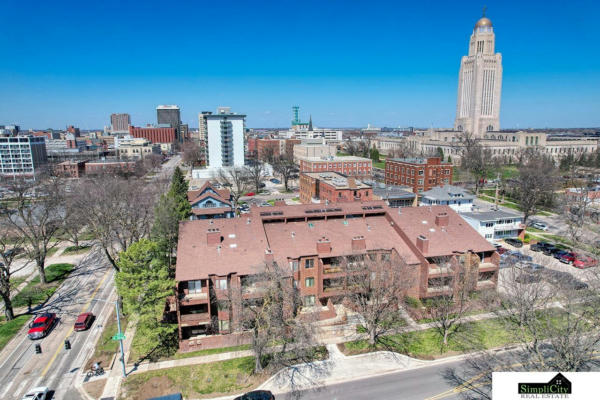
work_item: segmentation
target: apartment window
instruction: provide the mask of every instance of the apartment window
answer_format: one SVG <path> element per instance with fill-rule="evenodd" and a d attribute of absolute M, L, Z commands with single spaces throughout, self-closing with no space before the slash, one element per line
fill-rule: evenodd
<path fill-rule="evenodd" d="M 314 295 L 304 296 L 304 305 L 307 306 L 314 306 L 315 302 L 315 297 Z"/>
<path fill-rule="evenodd" d="M 390 259 L 390 254 L 388 253 L 383 253 L 381 256 L 382 261 L 389 261 Z"/>
<path fill-rule="evenodd" d="M 423 175 L 424 174 L 424 170 L 419 170 L 418 173 L 418 175 Z"/>
<path fill-rule="evenodd" d="M 485 222 L 485 227 L 488 227 L 489 228 L 494 226 L 494 222 L 487 222 L 486 224 Z"/>
<path fill-rule="evenodd" d="M 310 277 L 305 279 L 305 287 L 314 287 L 314 278 L 312 277 Z"/>
<path fill-rule="evenodd" d="M 293 271 L 297 271 L 298 269 L 298 260 L 294 260 L 290 262 L 290 264 L 292 268 Z"/>
<path fill-rule="evenodd" d="M 217 279 L 216 282 L 216 287 L 217 289 L 226 290 L 227 288 L 227 279 Z"/>
<path fill-rule="evenodd" d="M 494 234 L 485 234 L 485 238 L 488 239 L 492 239 L 493 235 Z"/>
<path fill-rule="evenodd" d="M 201 280 L 195 280 L 193 281 L 188 281 L 188 292 L 191 294 L 196 293 L 200 293 L 202 285 L 201 284 Z"/>
<path fill-rule="evenodd" d="M 229 331 L 229 321 L 227 320 L 219 320 L 219 331 Z"/>
<path fill-rule="evenodd" d="M 423 184 L 423 179 L 418 179 L 418 184 L 421 185 Z"/>
<path fill-rule="evenodd" d="M 306 269 L 313 268 L 314 266 L 314 259 L 306 259 L 305 262 L 305 267 Z"/>
<path fill-rule="evenodd" d="M 293 282 L 293 286 L 296 290 L 298 287 L 298 282 L 299 281 L 295 280 Z"/>

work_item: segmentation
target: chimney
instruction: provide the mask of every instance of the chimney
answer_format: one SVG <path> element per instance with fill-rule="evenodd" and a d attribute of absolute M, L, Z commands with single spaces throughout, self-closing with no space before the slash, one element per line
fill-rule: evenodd
<path fill-rule="evenodd" d="M 365 250 L 366 248 L 366 241 L 363 235 L 359 236 L 356 236 L 352 238 L 352 251 L 358 251 Z"/>
<path fill-rule="evenodd" d="M 429 241 L 424 235 L 420 235 L 417 237 L 416 244 L 417 248 L 423 253 L 427 253 L 429 249 Z"/>
<path fill-rule="evenodd" d="M 442 227 L 448 226 L 449 222 L 449 217 L 448 213 L 444 212 L 445 213 L 440 213 L 436 215 L 435 222 L 436 225 Z"/>
<path fill-rule="evenodd" d="M 328 239 L 324 236 L 318 240 L 317 243 L 317 253 L 319 254 L 326 253 L 330 253 L 331 251 L 331 245 L 329 239 Z"/>
<path fill-rule="evenodd" d="M 209 228 L 207 231 L 207 245 L 213 245 L 220 244 L 221 240 L 221 236 L 219 228 Z"/>
<path fill-rule="evenodd" d="M 271 249 L 267 248 L 266 250 L 265 248 L 265 262 L 268 263 L 273 263 L 274 261 L 274 257 L 273 253 Z"/>

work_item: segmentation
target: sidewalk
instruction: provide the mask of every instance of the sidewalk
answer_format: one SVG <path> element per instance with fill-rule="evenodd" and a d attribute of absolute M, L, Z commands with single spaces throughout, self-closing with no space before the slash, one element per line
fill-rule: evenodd
<path fill-rule="evenodd" d="M 122 365 L 119 359 L 121 358 L 120 349 L 113 363 L 112 368 L 108 373 L 108 377 L 102 394 L 101 398 L 111 398 L 116 399 L 119 393 L 122 379 Z M 125 340 L 123 344 L 125 352 L 125 360 L 128 359 L 132 341 L 135 335 L 137 321 L 132 319 L 128 324 L 125 330 Z M 132 372 L 128 371 L 128 375 Z"/>

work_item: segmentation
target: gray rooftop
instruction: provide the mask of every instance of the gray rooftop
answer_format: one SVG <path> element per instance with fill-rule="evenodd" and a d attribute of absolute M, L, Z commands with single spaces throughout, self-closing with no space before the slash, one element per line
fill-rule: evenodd
<path fill-rule="evenodd" d="M 522 217 L 522 214 L 516 213 L 500 210 L 489 210 L 491 211 L 477 212 L 470 212 L 460 213 L 461 216 L 473 219 L 480 221 L 494 221 L 499 219 L 508 218 L 515 218 Z"/>
<path fill-rule="evenodd" d="M 476 197 L 469 193 L 464 189 L 460 187 L 451 185 L 445 185 L 442 187 L 434 187 L 434 188 L 424 192 L 421 195 L 426 198 L 443 201 L 461 199 L 473 199 Z"/>
<path fill-rule="evenodd" d="M 368 182 L 364 182 L 372 185 L 373 190 L 373 194 L 385 200 L 390 199 L 414 199 L 416 195 L 412 192 L 408 186 L 391 185 L 387 185 L 383 183 L 374 182 L 370 183 Z"/>

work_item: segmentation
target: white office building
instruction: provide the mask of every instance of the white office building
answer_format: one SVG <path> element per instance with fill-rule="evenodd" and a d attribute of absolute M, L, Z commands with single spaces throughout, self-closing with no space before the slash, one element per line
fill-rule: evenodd
<path fill-rule="evenodd" d="M 0 137 L 0 176 L 8 177 L 31 176 L 35 173 L 37 168 L 41 165 L 47 163 L 47 157 L 45 141 L 45 137 L 23 136 L 9 136 L 7 137 Z"/>

